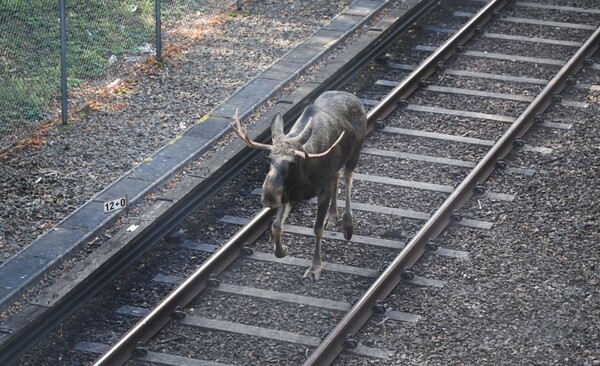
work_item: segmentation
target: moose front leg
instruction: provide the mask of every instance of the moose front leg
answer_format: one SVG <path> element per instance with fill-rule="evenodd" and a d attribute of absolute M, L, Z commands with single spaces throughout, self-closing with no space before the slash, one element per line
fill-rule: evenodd
<path fill-rule="evenodd" d="M 274 249 L 274 253 L 277 258 L 284 258 L 287 254 L 287 247 L 282 244 L 282 239 L 283 233 L 284 223 L 291 210 L 292 206 L 290 203 L 286 203 L 279 206 L 277 212 L 276 217 L 272 225 L 272 234 L 275 242 Z"/>
<path fill-rule="evenodd" d="M 321 249 L 321 241 L 324 230 L 324 223 L 332 193 L 320 193 L 317 202 L 318 202 L 316 218 L 314 224 L 315 245 L 312 263 L 310 267 L 305 271 L 304 278 L 308 277 L 312 275 L 316 280 L 320 279 L 322 270 Z"/>

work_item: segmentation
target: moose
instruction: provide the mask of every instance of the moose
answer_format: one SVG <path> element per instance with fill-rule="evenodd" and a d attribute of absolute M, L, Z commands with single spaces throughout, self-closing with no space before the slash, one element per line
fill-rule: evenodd
<path fill-rule="evenodd" d="M 344 166 L 344 176 L 346 204 L 342 219 L 343 231 L 346 240 L 350 240 L 353 233 L 353 217 L 351 211 L 351 199 L 352 175 L 358 161 L 362 144 L 367 133 L 367 116 L 363 106 L 359 99 L 351 93 L 339 91 L 328 91 L 320 95 L 312 104 L 307 106 L 287 134 L 283 132 L 284 123 L 282 117 L 279 113 L 274 116 L 271 122 L 272 145 L 258 143 L 250 139 L 245 127 L 241 125 L 237 112 L 232 129 L 251 148 L 270 150 L 270 168 L 262 186 L 262 194 L 261 201 L 264 207 L 277 208 L 276 217 L 272 225 L 272 233 L 274 240 L 274 255 L 279 258 L 287 256 L 287 248 L 282 242 L 284 223 L 294 203 L 317 197 L 317 211 L 314 223 L 315 247 L 311 266 L 306 270 L 304 277 L 314 276 L 316 280 L 320 279 L 322 270 L 321 243 L 326 218 L 327 229 L 331 229 L 336 223 L 338 218 L 337 200 L 340 171 Z"/>

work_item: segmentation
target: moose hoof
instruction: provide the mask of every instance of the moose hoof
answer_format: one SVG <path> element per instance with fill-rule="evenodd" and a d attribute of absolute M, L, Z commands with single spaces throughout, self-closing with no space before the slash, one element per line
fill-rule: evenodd
<path fill-rule="evenodd" d="M 345 228 L 344 235 L 345 239 L 348 241 L 352 238 L 353 232 L 353 226 L 352 226 Z"/>
<path fill-rule="evenodd" d="M 337 223 L 333 220 L 331 220 L 327 219 L 325 224 L 325 228 L 329 230 L 333 229 L 335 227 L 335 223 Z"/>
<path fill-rule="evenodd" d="M 335 214 L 331 215 L 329 215 L 326 217 L 325 224 L 326 229 L 330 230 L 334 228 L 337 222 L 338 218 L 339 217 Z"/>
<path fill-rule="evenodd" d="M 306 278 L 310 277 L 314 277 L 315 280 L 320 280 L 323 269 L 321 265 L 311 265 L 305 272 L 303 277 Z"/>
<path fill-rule="evenodd" d="M 275 247 L 275 249 L 274 253 L 277 258 L 282 258 L 286 256 L 288 252 L 288 250 L 286 246 L 281 246 L 283 247 Z"/>

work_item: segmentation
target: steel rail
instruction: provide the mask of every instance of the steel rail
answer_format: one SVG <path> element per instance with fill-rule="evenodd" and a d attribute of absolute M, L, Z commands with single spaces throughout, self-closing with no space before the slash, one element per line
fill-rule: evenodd
<path fill-rule="evenodd" d="M 264 209 L 216 252 L 188 278 L 131 329 L 114 345 L 95 362 L 93 366 L 111 366 L 123 364 L 134 354 L 143 354 L 143 349 L 139 345 L 149 339 L 177 314 L 183 314 L 175 310 L 185 306 L 204 289 L 211 275 L 217 275 L 240 255 L 244 245 L 252 242 L 268 228 L 267 224 L 273 215 L 275 210 Z M 397 19 L 357 56 L 348 61 L 305 98 L 294 105 L 284 117 L 289 124 L 299 116 L 306 105 L 319 94 L 325 90 L 336 88 L 344 84 L 354 75 L 385 50 L 402 33 L 408 29 L 437 5 L 438 0 L 423 0 Z M 247 161 L 255 159 L 259 151 L 247 148 L 241 150 L 247 153 L 242 160 Z M 267 129 L 255 139 L 260 142 L 269 140 L 268 135 L 271 129 Z M 252 155 L 252 159 L 246 157 Z"/>
<path fill-rule="evenodd" d="M 423 226 L 366 292 L 355 304 L 310 356 L 304 364 L 321 366 L 331 364 L 347 344 L 351 345 L 355 343 L 346 341 L 361 328 L 373 313 L 376 305 L 385 299 L 401 281 L 406 269 L 410 268 L 423 254 L 429 241 L 435 239 L 448 225 L 454 212 L 471 197 L 477 184 L 484 181 L 496 169 L 498 162 L 508 154 L 519 140 L 529 129 L 568 83 L 570 76 L 579 71 L 589 57 L 590 59 L 600 46 L 600 27 L 588 39 L 577 52 L 561 69 L 534 100 L 506 131 L 503 135 L 485 155 L 476 166 Z"/>
<path fill-rule="evenodd" d="M 493 17 L 495 12 L 499 11 L 511 1 L 509 0 L 493 0 L 486 5 L 463 26 L 428 57 L 412 72 L 404 79 L 379 103 L 369 111 L 368 116 L 369 121 L 375 122 L 384 118 L 397 108 L 398 104 L 403 102 L 404 99 L 409 97 L 419 86 L 423 82 L 437 70 L 444 67 L 444 63 L 458 51 L 476 33 L 478 29 Z"/>
<path fill-rule="evenodd" d="M 246 166 L 258 157 L 260 152 L 256 150 L 240 153 L 186 193 L 183 198 L 174 203 L 158 216 L 153 223 L 138 231 L 136 235 L 126 244 L 120 244 L 117 239 L 114 245 L 124 245 L 120 251 L 108 262 L 103 264 L 90 274 L 83 285 L 79 286 L 49 307 L 26 312 L 23 327 L 0 337 L 0 365 L 10 365 L 26 352 L 43 337 L 54 329 L 65 319 L 72 314 L 95 295 L 119 274 L 134 263 L 137 259 L 180 224 L 241 171 Z"/>
<path fill-rule="evenodd" d="M 174 317 L 178 310 L 185 306 L 207 286 L 211 274 L 218 274 L 237 258 L 241 252 L 244 244 L 255 241 L 269 225 L 275 209 L 265 208 L 221 247 L 217 254 L 210 257 L 190 276 L 163 300 L 147 315 L 131 329 L 114 345 L 95 362 L 93 366 L 108 365 L 112 366 L 124 364 L 131 358 L 131 352 L 135 352 L 139 342 L 146 342 Z M 142 350 L 138 347 L 137 352 L 143 354 Z"/>

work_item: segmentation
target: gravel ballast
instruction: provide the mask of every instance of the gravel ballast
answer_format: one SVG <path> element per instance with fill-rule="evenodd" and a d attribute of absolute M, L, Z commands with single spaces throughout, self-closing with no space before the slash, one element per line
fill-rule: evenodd
<path fill-rule="evenodd" d="M 107 87 L 114 79 L 109 80 L 95 92 L 72 102 L 73 106 L 83 103 L 82 110 L 73 111 L 69 126 L 54 124 L 0 155 L 0 192 L 3 208 L 0 218 L 0 264 L 11 257 L 126 172 L 143 162 L 161 147 L 181 134 L 238 89 L 293 48 L 349 5 L 351 1 L 259 1 L 247 3 L 242 11 L 219 15 L 209 19 L 196 19 L 181 27 L 167 30 L 165 42 L 165 66 L 161 68 L 150 62 L 140 65 L 122 65 L 126 72 L 118 76 L 119 82 L 115 85 Z"/>
<path fill-rule="evenodd" d="M 394 351 L 390 361 L 341 355 L 335 365 L 600 365 L 600 319 L 598 255 L 600 212 L 598 208 L 600 156 L 600 130 L 596 122 L 600 107 L 600 92 L 587 90 L 576 95 L 591 104 L 587 109 L 553 107 L 546 114 L 548 122 L 573 123 L 571 131 L 534 127 L 525 137 L 527 144 L 554 149 L 549 156 L 515 149 L 507 158 L 509 166 L 535 169 L 535 175 L 494 173 L 486 184 L 495 191 L 516 195 L 512 203 L 484 198 L 470 200 L 460 211 L 463 216 L 495 223 L 490 231 L 451 225 L 435 242 L 441 247 L 468 251 L 470 256 L 464 260 L 427 254 L 413 269 L 416 275 L 444 281 L 443 288 L 400 285 L 385 302 L 388 309 L 408 312 L 423 317 L 415 325 L 379 317 L 370 319 L 355 337 L 364 345 Z M 143 258 L 130 277 L 120 276 L 112 289 L 106 289 L 91 307 L 75 315 L 58 331 L 23 360 L 28 365 L 56 364 L 75 365 L 91 360 L 92 356 L 73 351 L 74 344 L 81 339 L 106 343 L 115 342 L 121 331 L 136 319 L 114 315 L 114 310 L 124 304 L 149 307 L 170 289 L 168 285 L 151 284 L 150 278 L 173 265 L 166 260 L 172 256 L 181 264 L 178 270 L 166 274 L 186 275 L 202 262 L 206 254 L 192 251 L 183 252 L 174 246 L 162 243 Z M 237 364 L 281 364 L 281 358 L 294 365 L 302 363 L 308 351 L 304 347 L 246 336 L 225 335 L 219 332 L 201 331 L 172 325 L 150 342 L 150 349 Z M 277 289 L 352 302 L 373 281 L 362 278 L 346 278 L 330 270 L 319 283 L 302 278 L 303 268 L 243 260 L 236 263 L 229 272 L 219 276 L 225 282 L 238 282 L 256 287 L 272 285 Z M 234 213 L 247 218 L 259 208 L 259 199 L 250 192 L 259 185 L 266 172 L 265 157 L 255 163 L 185 224 L 187 238 L 219 245 L 237 228 L 217 221 L 221 215 Z M 327 318 L 321 319 L 316 311 L 284 304 L 265 310 L 266 302 L 242 299 L 228 307 L 217 301 L 224 296 L 217 293 L 196 302 L 190 312 L 229 320 L 233 313 L 246 314 L 253 324 L 269 325 L 268 318 L 274 318 L 274 326 L 319 335 L 341 316 L 337 312 L 322 312 Z M 465 174 L 467 169 L 441 166 L 431 172 L 431 177 L 418 176 L 415 166 L 424 164 L 363 155 L 357 172 L 389 175 L 391 169 L 399 179 L 413 178 L 455 185 Z M 400 203 L 404 190 L 356 182 L 354 202 L 384 204 L 388 195 L 396 195 L 389 206 L 416 205 L 428 210 L 430 201 L 440 201 L 439 194 L 413 193 Z M 423 222 L 363 212 L 355 209 L 356 234 L 386 236 L 392 223 L 400 229 L 394 234 L 402 240 L 410 238 Z M 326 240 L 323 251 L 327 261 L 338 262 L 347 259 L 352 263 L 372 268 L 391 257 L 391 252 L 372 254 L 370 248 L 335 240 Z M 390 116 L 390 126 L 408 128 L 412 125 L 425 128 L 444 118 L 420 113 L 400 111 Z M 307 259 L 313 254 L 309 238 L 296 235 L 285 235 L 292 255 Z M 288 223 L 310 227 L 314 216 L 314 204 L 302 203 L 290 216 Z M 449 96 L 443 99 L 466 110 L 470 99 L 459 96 Z M 98 325 L 75 335 L 71 329 L 91 318 Z M 269 252 L 273 244 L 265 233 L 255 248 Z M 502 69 L 526 74 L 520 63 L 502 63 Z M 465 124 L 470 136 L 484 138 L 470 121 L 455 119 Z M 586 72 L 577 78 L 583 83 L 593 83 L 599 72 Z M 426 148 L 417 140 L 395 139 L 411 148 Z M 369 142 L 375 147 L 385 145 L 381 134 Z M 359 95 L 367 86 L 348 86 Z M 457 78 L 447 85 L 460 87 L 461 79 Z M 302 318 L 306 326 L 298 328 L 296 318 Z M 457 159 L 466 154 L 455 146 Z M 564 95 L 572 95 L 574 87 L 569 87 Z M 448 67 L 459 68 L 460 59 Z M 195 348 L 200 343 L 207 345 L 204 350 Z"/>

